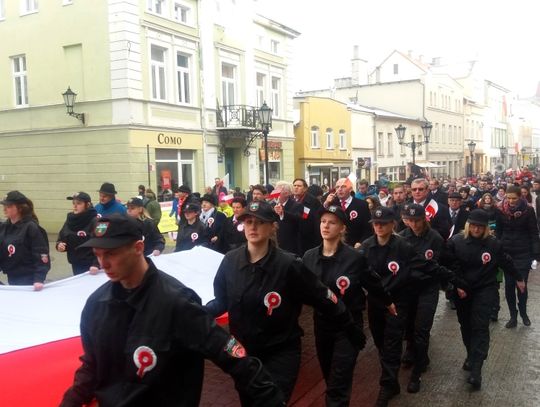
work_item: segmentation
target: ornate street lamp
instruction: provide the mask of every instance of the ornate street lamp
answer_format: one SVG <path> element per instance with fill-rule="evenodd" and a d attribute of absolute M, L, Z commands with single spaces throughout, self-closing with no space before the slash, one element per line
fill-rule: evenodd
<path fill-rule="evenodd" d="M 399 144 L 411 148 L 412 152 L 413 164 L 415 164 L 415 156 L 416 148 L 429 143 L 431 131 L 433 126 L 430 122 L 425 122 L 421 127 L 423 132 L 424 140 L 422 141 L 416 141 L 414 135 L 412 135 L 412 142 L 404 142 L 406 128 L 401 124 L 395 129 L 397 136 Z"/>
<path fill-rule="evenodd" d="M 474 174 L 474 153 L 476 145 L 476 143 L 472 140 L 470 140 L 470 141 L 467 145 L 469 149 L 470 153 L 470 170 L 469 175 L 471 178 Z"/>
<path fill-rule="evenodd" d="M 85 117 L 84 113 L 75 113 L 73 109 L 77 94 L 72 91 L 68 85 L 68 89 L 62 94 L 67 110 L 67 114 L 80 120 L 81 120 L 84 125 L 85 123 Z"/>
<path fill-rule="evenodd" d="M 262 129 L 265 158 L 264 167 L 265 165 L 265 188 L 269 183 L 269 169 L 268 138 L 269 130 L 272 125 L 272 109 L 268 107 L 265 101 L 258 111 L 258 116 L 260 124 Z"/>

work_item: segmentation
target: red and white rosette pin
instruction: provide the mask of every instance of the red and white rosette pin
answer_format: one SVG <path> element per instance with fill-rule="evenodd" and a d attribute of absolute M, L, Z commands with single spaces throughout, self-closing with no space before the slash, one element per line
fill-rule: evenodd
<path fill-rule="evenodd" d="M 344 296 L 345 292 L 350 286 L 350 281 L 348 277 L 344 276 L 340 276 L 336 281 L 336 284 L 340 291 L 341 296 Z"/>
<path fill-rule="evenodd" d="M 207 223 L 208 227 L 212 227 L 212 226 L 214 222 L 214 218 L 210 217 L 207 221 Z"/>
<path fill-rule="evenodd" d="M 81 230 L 77 232 L 77 236 L 82 237 L 86 237 L 87 235 L 87 233 L 83 230 Z"/>
<path fill-rule="evenodd" d="M 192 233 L 191 236 L 192 242 L 194 242 L 198 239 L 199 235 L 196 233 Z"/>
<path fill-rule="evenodd" d="M 351 221 L 357 218 L 358 216 L 358 212 L 354 210 L 353 209 L 350 213 L 350 219 Z"/>
<path fill-rule="evenodd" d="M 145 373 L 153 369 L 156 365 L 157 361 L 157 357 L 153 350 L 147 346 L 140 346 L 134 351 L 133 358 L 134 362 L 138 369 L 137 372 L 137 376 L 141 378 L 143 377 Z"/>
<path fill-rule="evenodd" d="M 392 273 L 395 276 L 399 270 L 399 268 L 400 268 L 398 263 L 394 261 L 392 261 L 388 263 L 388 268 Z"/>
<path fill-rule="evenodd" d="M 429 249 L 425 251 L 425 257 L 427 260 L 431 260 L 433 257 L 433 250 Z"/>
<path fill-rule="evenodd" d="M 482 252 L 481 258 L 484 265 L 490 262 L 491 260 L 491 254 L 488 252 L 484 252 L 483 254 Z"/>
<path fill-rule="evenodd" d="M 267 308 L 267 315 L 270 317 L 274 308 L 278 308 L 281 304 L 281 298 L 280 294 L 274 291 L 267 293 L 264 298 L 264 304 Z"/>
<path fill-rule="evenodd" d="M 15 246 L 12 244 L 11 244 L 7 246 L 7 250 L 9 255 L 8 257 L 11 257 L 14 253 L 15 255 L 16 250 Z"/>
<path fill-rule="evenodd" d="M 244 225 L 243 223 L 239 223 L 236 228 L 237 228 L 237 229 L 239 232 L 243 232 L 244 230 Z"/>

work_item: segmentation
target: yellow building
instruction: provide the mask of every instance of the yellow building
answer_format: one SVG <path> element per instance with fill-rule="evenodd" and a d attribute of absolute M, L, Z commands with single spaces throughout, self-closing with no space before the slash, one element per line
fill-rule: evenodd
<path fill-rule="evenodd" d="M 296 160 L 295 169 L 295 176 L 305 178 L 309 184 L 326 185 L 330 188 L 334 187 L 335 183 L 339 178 L 346 177 L 354 170 L 351 155 L 351 113 L 346 104 L 326 97 L 308 97 L 294 97 L 294 104 L 300 114 L 300 121 L 295 127 L 295 143 L 294 148 Z"/>
<path fill-rule="evenodd" d="M 58 231 L 70 206 L 64 197 L 82 189 L 97 199 L 97 190 L 103 181 L 113 182 L 123 202 L 136 194 L 139 183 L 153 188 L 161 201 L 169 199 L 175 186 L 185 184 L 200 192 L 229 172 L 230 186 L 244 189 L 262 179 L 259 146 L 257 126 L 232 131 L 218 122 L 224 106 L 260 106 L 264 100 L 275 111 L 270 138 L 274 147 L 272 170 L 277 179 L 293 176 L 293 125 L 289 86 L 289 43 L 300 33 L 257 14 L 252 1 L 220 2 L 200 0 L 114 0 L 102 1 L 46 0 L 0 1 L 0 191 L 0 196 L 13 189 L 21 190 L 34 201 L 41 222 L 49 232 Z M 67 115 L 62 95 L 69 86 L 77 95 L 72 115 Z"/>

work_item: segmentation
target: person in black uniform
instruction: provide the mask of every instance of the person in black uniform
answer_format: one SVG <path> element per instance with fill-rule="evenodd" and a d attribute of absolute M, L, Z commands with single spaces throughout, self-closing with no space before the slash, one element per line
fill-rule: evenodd
<path fill-rule="evenodd" d="M 385 206 L 375 210 L 371 221 L 375 235 L 363 241 L 360 251 L 366 259 L 370 271 L 376 273 L 380 276 L 385 291 L 389 293 L 397 311 L 397 316 L 389 313 L 384 305 L 370 294 L 368 294 L 368 319 L 374 342 L 378 349 L 382 372 L 380 380 L 380 392 L 376 403 L 376 407 L 386 407 L 391 398 L 400 393 L 398 378 L 402 351 L 402 341 L 405 329 L 409 307 L 413 294 L 417 289 L 418 281 L 424 279 L 424 274 L 435 275 L 438 271 L 438 265 L 433 262 L 428 262 L 423 255 L 418 254 L 412 246 L 403 238 L 393 232 L 395 219 L 393 211 Z"/>
<path fill-rule="evenodd" d="M 346 229 L 346 215 L 340 207 L 332 205 L 328 208 L 323 210 L 320 221 L 320 231 L 323 241 L 321 245 L 307 251 L 303 258 L 304 265 L 318 277 L 343 301 L 351 313 L 358 330 L 363 330 L 363 311 L 365 307 L 365 295 L 363 289 L 366 289 L 386 305 L 391 312 L 396 311 L 389 296 L 385 294 L 379 279 L 369 273 L 364 259 L 359 252 L 341 242 Z M 326 407 L 349 406 L 350 398 L 354 370 L 358 354 L 361 349 L 351 343 L 345 332 L 336 328 L 334 323 L 328 320 L 318 312 L 314 312 L 314 320 L 315 340 L 318 359 L 327 386 L 326 393 Z"/>
<path fill-rule="evenodd" d="M 202 223 L 205 225 L 206 229 L 205 233 L 208 240 L 207 247 L 217 251 L 219 251 L 221 244 L 219 241 L 219 237 L 221 236 L 223 225 L 228 216 L 216 209 L 218 198 L 211 194 L 204 194 L 201 199 L 201 208 L 202 210 L 199 217 Z"/>
<path fill-rule="evenodd" d="M 513 277 L 520 292 L 524 292 L 526 286 L 523 278 L 516 269 L 511 258 L 503 249 L 501 242 L 491 235 L 488 225 L 488 214 L 480 209 L 474 209 L 470 214 L 463 233 L 454 236 L 447 242 L 448 250 L 447 264 L 465 283 L 465 288 L 456 288 L 456 300 L 457 314 L 461 329 L 462 338 L 467 352 L 467 356 L 462 369 L 471 372 L 468 381 L 475 389 L 480 389 L 482 380 L 481 373 L 483 362 L 487 358 L 489 347 L 489 321 L 492 310 L 497 298 L 497 272 L 499 266 L 509 275 Z"/>
<path fill-rule="evenodd" d="M 224 254 L 243 245 L 246 241 L 244 230 L 244 225 L 238 221 L 238 217 L 243 213 L 247 204 L 246 199 L 239 197 L 237 197 L 232 199 L 231 205 L 233 212 L 233 216 L 226 219 L 222 229 L 222 234 L 220 238 L 221 246 L 221 252 Z"/>
<path fill-rule="evenodd" d="M 237 389 L 256 401 L 252 405 L 269 406 L 284 405 L 282 395 L 258 360 L 247 356 L 241 343 L 218 326 L 201 305 L 197 294 L 177 280 L 157 269 L 150 259 L 144 257 L 142 223 L 131 217 L 117 214 L 101 218 L 96 224 L 92 237 L 82 247 L 92 247 L 100 263 L 110 280 L 95 291 L 88 299 L 81 315 L 81 337 L 83 348 L 82 364 L 76 372 L 73 386 L 67 390 L 60 405 L 64 407 L 86 406 L 94 400 L 101 406 L 198 406 L 200 399 L 204 370 L 204 358 L 210 359 L 234 378 Z"/>
<path fill-rule="evenodd" d="M 32 201 L 19 191 L 10 191 L 4 199 L 0 202 L 4 207 L 5 222 L 0 224 L 0 268 L 7 276 L 9 285 L 33 285 L 35 291 L 43 289 L 45 278 L 50 268 L 49 245 L 47 235 L 44 229 L 39 226 L 38 219 L 35 213 Z"/>
<path fill-rule="evenodd" d="M 454 275 L 445 268 L 440 267 L 436 275 L 421 275 L 419 283 L 415 283 L 415 288 L 412 292 L 406 331 L 407 347 L 402 362 L 413 366 L 407 389 L 411 394 L 420 391 L 421 376 L 429 364 L 429 356 L 428 356 L 430 332 L 433 325 L 434 317 L 438 302 L 441 279 L 443 284 L 451 283 L 462 287 L 461 283 L 456 282 Z M 434 231 L 426 219 L 424 208 L 417 204 L 407 204 L 402 213 L 403 220 L 407 227 L 400 234 L 419 254 L 429 261 L 438 263 L 445 246 L 444 241 L 438 232 Z"/>
<path fill-rule="evenodd" d="M 181 220 L 178 226 L 178 232 L 176 242 L 175 252 L 192 249 L 196 246 L 204 246 L 208 243 L 207 229 L 199 218 L 200 206 L 194 203 L 190 203 L 184 207 L 183 213 L 185 220 Z"/>
<path fill-rule="evenodd" d="M 90 239 L 90 235 L 97 218 L 97 213 L 92 204 L 90 196 L 84 192 L 79 192 L 71 196 L 67 197 L 68 200 L 72 200 L 73 206 L 73 211 L 68 214 L 65 222 L 58 235 L 56 246 L 56 250 L 60 252 L 66 252 L 68 261 L 72 266 L 73 274 L 76 275 L 89 271 L 93 274 L 97 273 L 99 269 L 99 264 L 91 248 L 86 248 L 77 250 L 77 247 Z"/>
<path fill-rule="evenodd" d="M 341 206 L 347 216 L 347 231 L 345 239 L 347 244 L 355 248 L 359 247 L 361 242 L 372 235 L 373 231 L 369 224 L 371 217 L 368 205 L 365 201 L 354 197 L 351 194 L 353 186 L 349 178 L 341 178 L 336 183 L 336 189 L 335 193 L 329 193 L 323 205 L 326 209 L 331 205 Z"/>
<path fill-rule="evenodd" d="M 214 282 L 215 299 L 206 304 L 212 315 L 217 316 L 228 312 L 230 332 L 242 342 L 249 354 L 259 358 L 288 400 L 294 388 L 300 365 L 302 330 L 297 322 L 304 302 L 313 306 L 326 318 L 334 321 L 336 329 L 343 330 L 350 339 L 354 346 L 361 347 L 365 340 L 363 333 L 353 322 L 349 312 L 344 305 L 329 288 L 322 284 L 314 274 L 305 268 L 300 260 L 292 254 L 277 248 L 274 241 L 278 217 L 268 202 L 253 202 L 249 204 L 239 220 L 244 222 L 247 245 L 234 250 L 226 254 L 217 272 Z M 242 398 L 242 405 L 246 406 L 250 405 L 250 398 Z"/>
<path fill-rule="evenodd" d="M 165 247 L 165 239 L 158 229 L 156 221 L 151 217 L 144 206 L 142 198 L 135 197 L 128 200 L 126 204 L 128 215 L 142 222 L 143 227 L 144 255 L 147 256 L 151 255 L 154 256 L 159 256 L 163 251 Z"/>
<path fill-rule="evenodd" d="M 293 181 L 293 191 L 294 197 L 297 203 L 302 206 L 302 211 L 301 218 L 298 229 L 298 236 L 299 254 L 302 255 L 308 250 L 319 245 L 321 242 L 321 237 L 319 231 L 319 213 L 322 206 L 320 201 L 308 191 L 308 186 L 306 181 L 302 178 L 298 178 Z"/>

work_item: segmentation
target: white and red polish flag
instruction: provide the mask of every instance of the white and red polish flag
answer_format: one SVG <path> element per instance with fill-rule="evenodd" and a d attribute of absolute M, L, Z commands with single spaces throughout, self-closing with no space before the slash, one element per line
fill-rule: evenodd
<path fill-rule="evenodd" d="M 73 383 L 74 372 L 80 365 L 79 357 L 82 353 L 79 328 L 80 316 L 83 307 L 89 295 L 108 280 L 104 272 L 93 275 L 85 274 L 46 284 L 42 291 L 36 292 L 29 286 L 0 286 L 0 376 L 2 380 L 2 387 L 0 391 L 0 406 L 13 407 L 25 407 L 29 406 L 46 407 L 58 406 L 66 389 Z M 213 280 L 223 255 L 205 248 L 197 247 L 189 251 L 161 255 L 152 259 L 158 268 L 173 276 L 198 293 L 204 304 L 213 298 Z M 193 263 L 194 256 L 199 260 Z"/>

